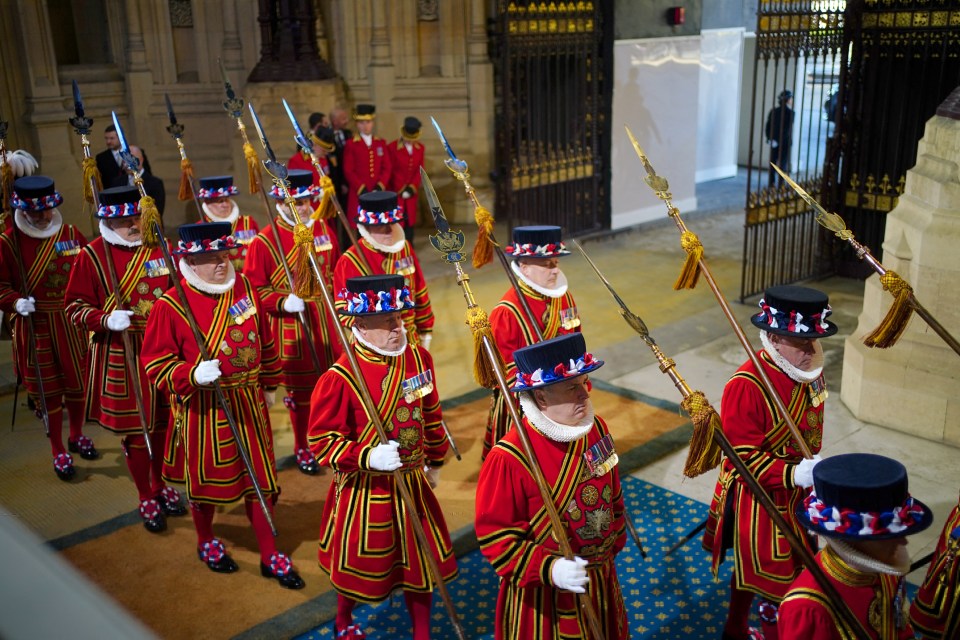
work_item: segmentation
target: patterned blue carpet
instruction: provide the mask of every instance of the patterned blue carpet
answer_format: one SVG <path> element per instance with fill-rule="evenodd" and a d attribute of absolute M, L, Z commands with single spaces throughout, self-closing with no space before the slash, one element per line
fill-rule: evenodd
<path fill-rule="evenodd" d="M 719 582 L 714 582 L 710 573 L 708 555 L 700 549 L 699 535 L 667 559 L 662 556 L 669 547 L 706 517 L 708 506 L 637 479 L 628 477 L 623 480 L 625 501 L 649 556 L 644 560 L 631 540 L 617 558 L 617 569 L 627 606 L 632 638 L 645 640 L 685 638 L 692 640 L 720 638 L 727 605 L 726 594 L 732 562 L 725 563 Z M 468 638 L 479 640 L 492 639 L 499 579 L 478 550 L 459 558 L 460 578 L 450 585 L 450 591 Z M 370 639 L 410 639 L 410 624 L 402 596 L 398 595 L 375 606 L 362 606 L 355 609 L 355 621 L 362 625 Z M 434 594 L 432 637 L 439 638 L 455 638 L 439 596 Z M 298 637 L 297 640 L 333 639 L 332 623 L 328 623 Z M 647 505 L 642 512 L 638 505 Z"/>

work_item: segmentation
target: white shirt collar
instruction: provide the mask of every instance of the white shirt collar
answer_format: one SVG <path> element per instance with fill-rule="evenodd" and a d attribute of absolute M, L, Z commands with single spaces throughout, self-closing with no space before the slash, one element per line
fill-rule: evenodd
<path fill-rule="evenodd" d="M 368 134 L 360 134 L 360 136 L 363 141 L 367 146 L 371 146 L 373 138 L 372 134 L 366 135 Z"/>
<path fill-rule="evenodd" d="M 20 209 L 16 209 L 14 213 L 14 221 L 18 229 L 27 236 L 36 239 L 45 239 L 55 236 L 60 230 L 63 223 L 62 216 L 58 209 L 54 207 L 52 220 L 46 229 L 39 229 L 33 225 L 29 218 L 24 211 Z"/>

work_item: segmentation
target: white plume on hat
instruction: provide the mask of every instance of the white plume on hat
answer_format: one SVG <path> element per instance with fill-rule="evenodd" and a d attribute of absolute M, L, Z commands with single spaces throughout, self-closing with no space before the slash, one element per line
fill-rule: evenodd
<path fill-rule="evenodd" d="M 31 175 L 37 170 L 39 165 L 36 159 L 27 151 L 20 149 L 6 155 L 6 160 L 10 165 L 14 178 L 17 178 Z M 0 165 L 4 164 L 4 159 L 0 156 Z"/>

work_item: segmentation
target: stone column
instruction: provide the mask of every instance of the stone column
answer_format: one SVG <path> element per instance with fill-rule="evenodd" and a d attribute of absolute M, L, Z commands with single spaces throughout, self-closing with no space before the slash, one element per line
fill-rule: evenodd
<path fill-rule="evenodd" d="M 960 357 L 915 314 L 899 342 L 887 350 L 865 348 L 860 339 L 880 323 L 892 300 L 874 274 L 865 283 L 864 304 L 857 330 L 846 339 L 841 398 L 858 419 L 960 447 Z M 960 87 L 937 109 L 937 115 L 927 122 L 925 134 L 919 143 L 916 166 L 907 172 L 905 190 L 895 209 L 888 214 L 881 261 L 886 269 L 894 271 L 911 284 L 918 300 L 955 338 L 960 337 L 960 260 L 956 259 L 960 238 Z"/>
<path fill-rule="evenodd" d="M 128 142 L 152 150 L 159 145 L 150 137 L 153 133 L 149 111 L 153 96 L 154 81 L 152 72 L 148 64 L 141 18 L 141 0 L 126 0 L 125 6 L 127 18 L 126 69 L 126 94 L 128 110 L 127 117 L 121 120 Z"/>
<path fill-rule="evenodd" d="M 316 21 L 313 0 L 260 0 L 258 20 L 261 26 L 262 47 L 260 60 L 249 76 L 249 82 L 259 82 L 324 80 L 334 78 L 335 74 L 326 62 L 320 57 L 317 44 Z"/>
<path fill-rule="evenodd" d="M 398 115 L 393 113 L 391 104 L 396 92 L 396 74 L 391 55 L 391 46 L 388 27 L 388 0 L 371 0 L 371 36 L 370 41 L 371 57 L 368 69 L 370 99 L 377 107 L 376 133 L 389 141 L 398 127 Z"/>

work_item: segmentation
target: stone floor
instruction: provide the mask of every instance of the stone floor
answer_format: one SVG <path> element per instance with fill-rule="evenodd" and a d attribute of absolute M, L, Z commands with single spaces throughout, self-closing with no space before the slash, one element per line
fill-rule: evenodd
<path fill-rule="evenodd" d="M 583 245 L 628 306 L 645 320 L 655 341 L 677 362 L 677 369 L 693 388 L 703 390 L 718 409 L 724 383 L 746 357 L 707 286 L 702 282 L 693 292 L 671 290 L 683 260 L 676 229 L 665 216 L 664 220 L 626 231 L 588 239 Z M 0 505 L 44 540 L 52 540 L 132 510 L 132 488 L 119 456 L 119 443 L 89 427 L 106 457 L 92 464 L 97 470 L 95 481 L 89 474 L 79 487 L 64 485 L 54 477 L 40 424 L 21 406 L 12 422 L 13 395 L 0 395 Z M 828 292 L 841 333 L 825 341 L 827 378 L 832 396 L 827 404 L 824 456 L 854 451 L 875 452 L 900 458 L 910 471 L 912 493 L 933 508 L 938 520 L 928 532 L 911 538 L 910 553 L 916 558 L 930 551 L 945 513 L 956 503 L 960 474 L 957 449 L 858 421 L 840 401 L 843 337 L 855 329 L 863 292 L 863 282 L 833 278 L 811 284 Z M 588 348 L 607 363 L 595 375 L 605 381 L 677 403 L 681 397 L 657 367 L 646 345 L 618 315 L 616 305 L 582 257 L 575 252 L 562 264 L 580 309 Z M 739 291 L 744 175 L 698 186 L 700 211 L 683 214 L 690 228 L 699 235 L 715 278 L 752 343 L 759 343 L 748 319 L 757 301 L 732 302 Z M 432 350 L 437 366 L 437 384 L 442 398 L 452 398 L 477 388 L 468 371 L 472 339 L 463 319 L 465 303 L 452 268 L 441 261 L 427 242 L 425 230 L 419 228 L 416 245 L 429 285 L 437 324 Z M 686 451 L 679 451 L 635 473 L 638 478 L 707 503 L 716 477 L 713 472 L 692 480 L 681 475 Z M 509 285 L 499 265 L 493 263 L 478 270 L 467 268 L 478 303 L 489 311 Z M 274 412 L 279 451 L 289 451 L 292 438 L 283 409 Z M 0 343 L 0 392 L 12 379 L 8 341 Z M 617 416 L 606 416 L 615 434 Z M 474 229 L 464 229 L 472 246 Z M 0 544 L 0 563 L 5 554 Z M 489 193 L 480 198 L 489 203 Z"/>

